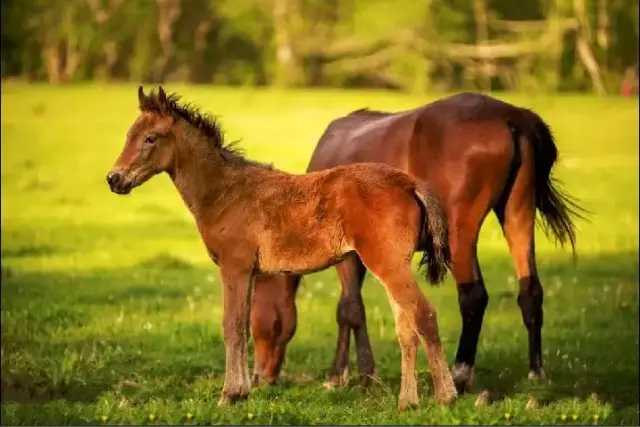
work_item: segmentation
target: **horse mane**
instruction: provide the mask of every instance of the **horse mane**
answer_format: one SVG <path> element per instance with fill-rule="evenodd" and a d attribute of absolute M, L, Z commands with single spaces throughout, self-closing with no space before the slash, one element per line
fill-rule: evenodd
<path fill-rule="evenodd" d="M 372 110 L 368 108 L 362 108 L 351 112 L 346 116 L 355 116 L 372 118 L 388 116 L 389 115 L 393 113 L 376 110 Z"/>
<path fill-rule="evenodd" d="M 181 96 L 176 93 L 165 94 L 161 86 L 157 92 L 154 90 L 145 95 L 140 86 L 139 91 L 139 107 L 142 112 L 150 112 L 163 115 L 169 115 L 175 118 L 184 120 L 192 126 L 201 131 L 214 148 L 218 149 L 226 160 L 234 161 L 240 160 L 244 162 L 262 166 L 272 169 L 272 165 L 256 162 L 245 158 L 243 149 L 237 146 L 239 140 L 235 140 L 230 142 L 225 142 L 224 133 L 217 117 L 209 113 L 202 112 L 199 107 L 192 103 L 180 103 Z"/>

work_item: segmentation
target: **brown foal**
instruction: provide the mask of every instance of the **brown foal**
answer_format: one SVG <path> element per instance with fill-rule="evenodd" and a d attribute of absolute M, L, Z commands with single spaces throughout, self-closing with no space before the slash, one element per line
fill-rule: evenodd
<path fill-rule="evenodd" d="M 300 275 L 326 268 L 356 254 L 385 287 L 395 316 L 397 333 L 402 355 L 402 373 L 399 408 L 418 404 L 416 373 L 417 348 L 420 341 L 428 356 L 436 400 L 450 403 L 457 395 L 440 340 L 435 309 L 421 292 L 412 275 L 411 260 L 415 250 L 424 250 L 421 264 L 431 282 L 442 281 L 446 273 L 449 255 L 446 217 L 439 199 L 404 173 L 385 165 L 355 164 L 302 175 L 292 175 L 246 159 L 232 147 L 224 144 L 221 131 L 216 121 L 192 107 L 179 104 L 177 95 L 166 95 L 162 88 L 147 96 L 140 86 L 138 94 L 141 113 L 129 130 L 124 148 L 107 177 L 111 190 L 118 194 L 126 194 L 160 172 L 167 172 L 196 221 L 199 232 L 212 259 L 219 267 L 223 286 L 223 332 L 225 348 L 225 379 L 220 405 L 232 402 L 249 394 L 251 386 L 248 370 L 247 347 L 252 286 L 256 275 L 286 273 Z"/>
<path fill-rule="evenodd" d="M 448 220 L 453 275 L 457 283 L 459 309 L 462 319 L 462 331 L 452 372 L 459 391 L 466 391 L 472 382 L 478 341 L 488 298 L 477 257 L 478 235 L 484 219 L 493 209 L 503 229 L 520 283 L 518 302 L 528 334 L 530 378 L 543 377 L 541 331 L 543 320 L 543 292 L 536 266 L 534 244 L 534 226 L 537 209 L 545 226 L 560 242 L 575 245 L 575 227 L 571 217 L 581 217 L 582 210 L 558 185 L 550 173 L 557 160 L 557 149 L 549 128 L 537 114 L 482 94 L 462 93 L 405 112 L 391 113 L 367 110 L 358 110 L 331 122 L 319 141 L 308 166 L 309 172 L 360 162 L 377 162 L 391 165 L 432 186 L 444 204 Z M 287 345 L 295 332 L 296 320 L 295 296 L 301 277 L 291 276 L 262 276 L 257 278 L 252 309 L 252 329 L 256 354 L 255 375 L 272 384 L 278 377 Z M 368 385 L 374 372 L 374 360 L 367 332 L 361 286 L 368 266 L 353 255 L 336 266 L 342 286 L 342 294 L 337 308 L 338 334 L 336 354 L 327 385 L 341 385 L 348 362 L 351 330 L 354 335 L 361 383 Z"/>

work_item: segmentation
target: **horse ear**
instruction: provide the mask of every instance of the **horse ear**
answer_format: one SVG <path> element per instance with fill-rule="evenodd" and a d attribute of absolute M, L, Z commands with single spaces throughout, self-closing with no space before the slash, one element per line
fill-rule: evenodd
<path fill-rule="evenodd" d="M 167 97 L 165 92 L 161 85 L 160 84 L 158 91 L 158 100 L 159 100 L 161 105 L 166 106 L 167 102 Z"/>
<path fill-rule="evenodd" d="M 141 84 L 138 89 L 138 95 L 139 105 L 142 106 L 146 97 L 145 93 L 144 95 L 143 87 Z"/>

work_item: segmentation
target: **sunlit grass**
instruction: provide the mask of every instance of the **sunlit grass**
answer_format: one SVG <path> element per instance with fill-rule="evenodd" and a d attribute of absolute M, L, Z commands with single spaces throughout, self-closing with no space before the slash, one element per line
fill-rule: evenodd
<path fill-rule="evenodd" d="M 490 299 L 478 355 L 476 389 L 485 388 L 507 397 L 482 409 L 473 408 L 474 396 L 464 397 L 448 409 L 431 402 L 432 386 L 421 354 L 421 407 L 399 415 L 396 408 L 400 364 L 392 317 L 382 287 L 369 277 L 364 288 L 370 334 L 382 383 L 366 394 L 351 388 L 328 393 L 320 384 L 333 358 L 336 332 L 335 309 L 339 286 L 333 269 L 306 277 L 298 296 L 299 328 L 289 350 L 283 385 L 254 390 L 248 402 L 220 411 L 216 405 L 222 383 L 224 356 L 220 329 L 221 293 L 217 269 L 211 264 L 189 214 L 166 176 L 157 177 L 125 198 L 109 193 L 104 176 L 123 146 L 126 131 L 138 112 L 135 85 L 53 87 L 49 86 L 2 85 L 2 423 L 287 423 L 583 423 L 638 422 L 638 106 L 634 100 L 580 96 L 541 96 L 505 95 L 503 99 L 534 109 L 552 126 L 562 157 L 556 173 L 592 214 L 590 222 L 579 222 L 579 263 L 573 267 L 570 255 L 537 233 L 538 264 L 545 289 L 544 352 L 548 380 L 535 386 L 527 381 L 527 337 L 515 299 L 518 290 L 506 245 L 494 217 L 489 217 L 482 231 L 479 254 Z M 303 172 L 319 137 L 330 120 L 360 107 L 390 110 L 407 109 L 435 98 L 381 92 L 282 91 L 168 85 L 220 117 L 229 139 L 240 139 L 248 156 L 293 172 Z M 460 326 L 455 288 L 450 277 L 444 287 L 422 287 L 438 309 L 442 336 L 449 359 L 454 357 Z M 528 393 L 536 396 L 544 405 L 536 410 L 526 409 Z"/>

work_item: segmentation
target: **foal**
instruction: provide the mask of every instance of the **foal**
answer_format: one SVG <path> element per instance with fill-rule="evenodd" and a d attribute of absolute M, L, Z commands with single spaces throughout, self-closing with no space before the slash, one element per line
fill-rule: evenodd
<path fill-rule="evenodd" d="M 225 347 L 225 379 L 220 406 L 248 396 L 251 386 L 248 370 L 247 347 L 252 286 L 256 275 L 282 273 L 300 275 L 324 269 L 356 254 L 385 287 L 395 316 L 396 331 L 401 349 L 402 372 L 399 405 L 401 409 L 418 403 L 416 376 L 417 348 L 420 340 L 428 356 L 436 400 L 443 403 L 450 403 L 457 395 L 440 340 L 435 309 L 422 293 L 412 277 L 411 261 L 414 250 L 425 250 L 420 264 L 432 282 L 440 282 L 446 273 L 449 255 L 446 218 L 440 200 L 404 173 L 385 165 L 356 164 L 303 175 L 293 175 L 247 160 L 230 146 L 224 144 L 221 130 L 215 120 L 192 107 L 179 104 L 176 94 L 167 96 L 161 87 L 147 96 L 140 87 L 138 91 L 140 114 L 131 127 L 123 150 L 107 177 L 111 190 L 118 194 L 126 194 L 160 172 L 167 172 L 196 221 L 198 229 L 212 260 L 219 266 L 223 287 L 223 332 Z"/>

